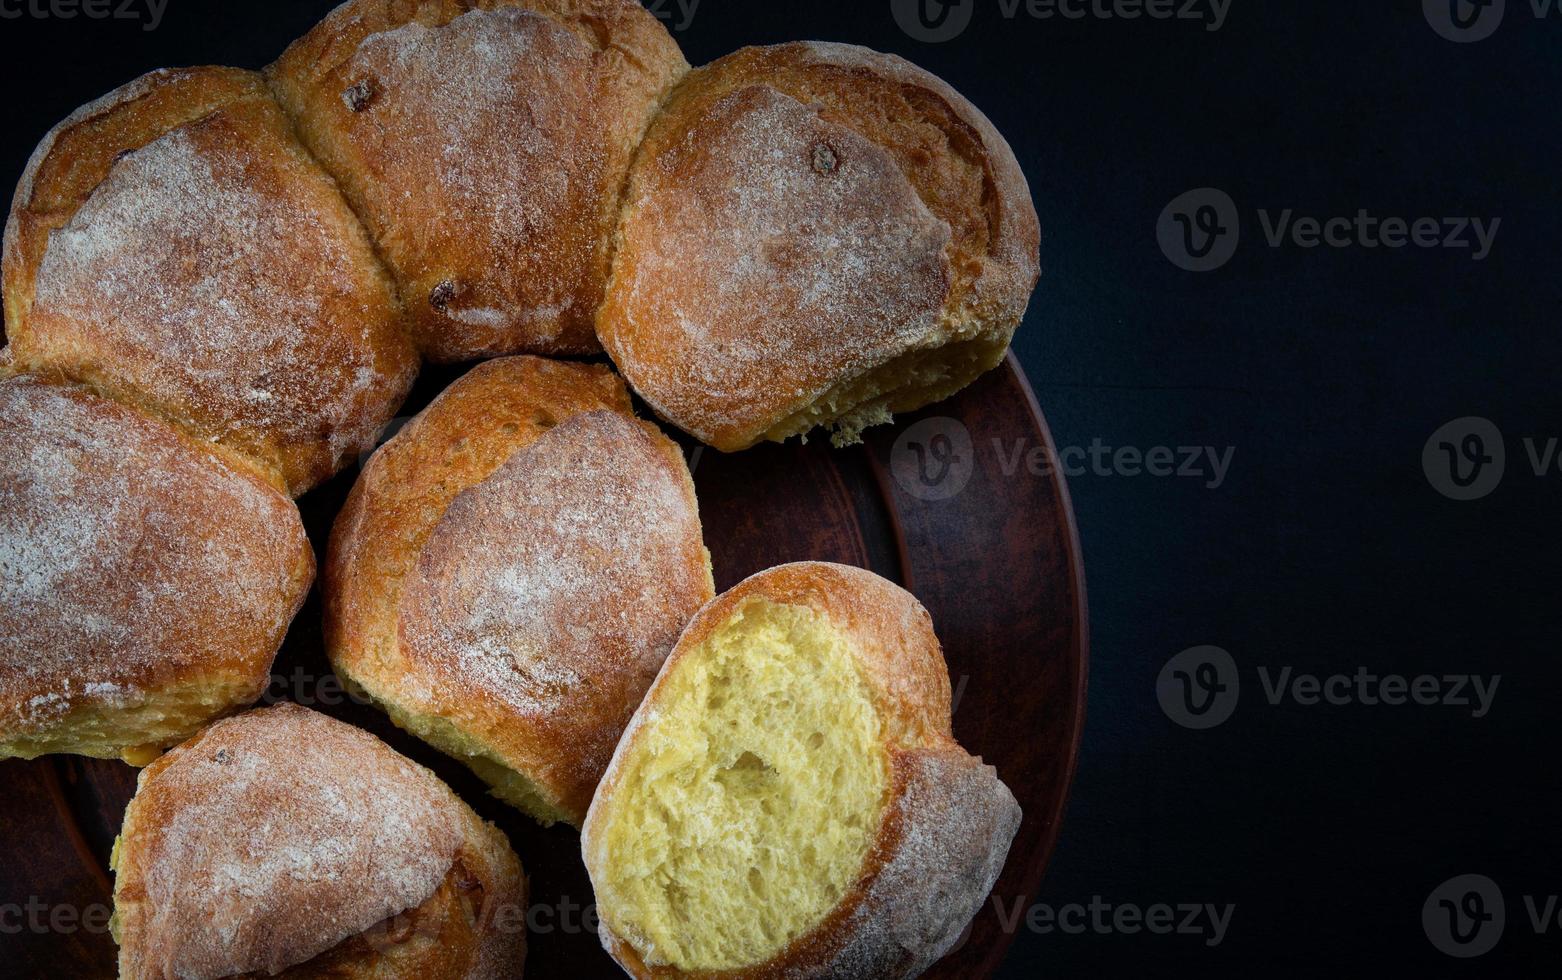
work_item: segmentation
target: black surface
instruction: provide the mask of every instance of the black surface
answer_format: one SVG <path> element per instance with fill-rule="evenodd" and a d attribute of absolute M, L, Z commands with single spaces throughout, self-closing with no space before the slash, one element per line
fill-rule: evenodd
<path fill-rule="evenodd" d="M 1562 303 L 1557 226 L 1562 154 L 1562 10 L 1537 20 L 1528 0 L 1511 0 L 1501 29 L 1478 44 L 1453 44 L 1432 32 L 1419 0 L 1347 3 L 1234 0 L 1220 31 L 1196 22 L 1116 19 L 1004 18 L 1010 0 L 974 0 L 970 27 L 945 44 L 914 41 L 893 19 L 889 0 L 703 1 L 678 38 L 695 64 L 745 44 L 811 37 L 857 42 L 905 55 L 945 77 L 986 111 L 1011 141 L 1031 180 L 1043 226 L 1043 280 L 1015 345 L 1061 446 L 1234 446 L 1225 482 L 1086 472 L 1071 479 L 1089 578 L 1093 640 L 1089 722 L 1072 803 L 1038 904 L 1236 903 L 1224 941 L 1087 928 L 1078 934 L 1021 930 L 1003 974 L 1310 975 L 1391 970 L 1443 976 L 1555 971 L 1562 925 L 1537 936 L 1524 898 L 1562 894 L 1562 858 L 1553 836 L 1562 797 L 1554 733 L 1559 643 L 1558 470 L 1535 476 L 1522 439 L 1562 437 L 1556 314 Z M 169 0 L 162 22 L 44 18 L 0 19 L 0 184 L 11 187 L 37 138 L 75 106 L 154 66 L 208 62 L 258 67 L 316 20 L 330 3 Z M 1304 214 L 1502 218 L 1488 258 L 1450 249 L 1267 248 L 1255 216 L 1258 208 Z M 1267 704 L 1258 667 L 1302 673 L 1502 674 L 1490 712 L 1478 720 L 1459 707 Z M 1202 275 L 1176 268 L 1157 247 L 1155 220 L 1174 196 L 1210 185 L 1237 201 L 1244 240 L 1229 265 Z M 1486 416 L 1506 435 L 1507 476 L 1489 497 L 1465 503 L 1442 497 L 1422 472 L 1422 448 L 1437 427 L 1462 416 Z M 1492 953 L 1462 961 L 1436 951 L 1422 927 L 1422 906 L 1439 883 L 1465 872 L 1491 876 L 1506 897 L 1506 931 Z M 1156 677 L 1172 654 L 1206 643 L 1231 651 L 1243 684 L 1235 715 L 1208 732 L 1174 725 L 1156 700 Z M 49 0 L 0 0 L 8 13 Z"/>

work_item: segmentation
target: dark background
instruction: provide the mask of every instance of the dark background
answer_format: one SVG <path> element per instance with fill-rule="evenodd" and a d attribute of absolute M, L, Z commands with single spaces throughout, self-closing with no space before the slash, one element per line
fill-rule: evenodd
<path fill-rule="evenodd" d="M 1535 475 L 1521 439 L 1562 437 L 1557 312 L 1562 303 L 1557 226 L 1562 179 L 1562 12 L 1540 21 L 1518 0 L 1493 38 L 1456 45 L 1432 32 L 1417 1 L 1234 0 L 1220 31 L 1187 21 L 1005 18 L 1000 0 L 975 0 L 970 27 L 947 43 L 920 43 L 898 28 L 887 0 L 704 0 L 678 39 L 694 65 L 746 44 L 821 37 L 897 52 L 942 75 L 984 110 L 1011 142 L 1029 177 L 1042 225 L 1042 280 L 1015 344 L 1060 446 L 1234 446 L 1226 481 L 1087 473 L 1071 478 L 1091 598 L 1092 668 L 1084 749 L 1060 842 L 1036 903 L 1236 903 L 1228 934 L 1215 948 L 1196 935 L 1020 933 L 1002 974 L 1310 975 L 1390 970 L 1452 976 L 1557 969 L 1562 926 L 1535 935 L 1521 896 L 1562 894 L 1557 717 L 1562 472 Z M 172 0 L 157 31 L 130 20 L 0 19 L 0 186 L 12 187 L 37 139 L 72 108 L 154 67 L 202 62 L 261 67 L 333 5 L 322 2 Z M 1476 263 L 1468 250 L 1267 247 L 1255 217 L 1259 208 L 1313 215 L 1501 218 L 1491 256 Z M 1454 707 L 1267 704 L 1257 682 L 1257 666 L 1313 673 L 1502 674 L 1489 716 Z M 1495 951 L 1474 961 L 1446 958 L 1422 933 L 1421 906 L 1436 885 L 1463 872 L 1490 875 L 1507 896 L 1507 932 Z M 1200 275 L 1177 269 L 1157 248 L 1155 219 L 1174 196 L 1205 185 L 1228 192 L 1241 213 L 1243 243 L 1228 266 Z M 1507 437 L 1507 476 L 1487 498 L 1459 503 L 1437 493 L 1421 470 L 1422 447 L 1435 429 L 1464 415 L 1490 418 Z M 1185 730 L 1166 718 L 1154 689 L 1167 658 L 1202 643 L 1230 650 L 1245 687 L 1234 717 L 1211 731 Z"/>

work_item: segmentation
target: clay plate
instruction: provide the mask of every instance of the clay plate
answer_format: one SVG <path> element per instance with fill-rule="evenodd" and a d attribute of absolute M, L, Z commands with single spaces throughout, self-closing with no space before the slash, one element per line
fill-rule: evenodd
<path fill-rule="evenodd" d="M 1026 455 L 1052 447 L 1049 432 L 1025 377 L 1011 355 L 1004 365 L 952 399 L 868 432 L 867 444 L 841 451 L 820 439 L 726 455 L 687 443 L 719 591 L 772 564 L 820 558 L 868 567 L 906 586 L 928 607 L 945 648 L 956 696 L 954 732 L 967 748 L 995 766 L 1024 809 L 1024 821 L 999 884 L 960 944 L 929 975 L 952 978 L 993 974 L 1011 941 L 997 912 L 1031 904 L 1058 833 L 1083 723 L 1087 640 L 1084 582 L 1072 512 L 1062 478 L 1028 469 Z M 107 856 L 135 782 L 135 770 L 121 763 L 61 756 L 0 763 L 0 904 L 15 903 L 0 921 L 0 960 L 9 976 L 113 977 L 116 947 L 105 929 L 112 887 Z M 488 797 L 471 773 L 394 728 L 381 714 L 341 696 L 322 653 L 317 595 L 295 623 L 279 656 L 270 700 L 295 699 L 369 729 L 443 777 L 483 815 L 506 829 L 532 881 L 528 976 L 622 976 L 590 931 L 591 890 L 579 858 L 577 833 L 565 826 L 544 830 Z M 355 467 L 301 501 L 306 524 L 318 550 L 356 474 Z M 426 370 L 405 412 L 411 415 L 461 372 L 458 368 Z"/>

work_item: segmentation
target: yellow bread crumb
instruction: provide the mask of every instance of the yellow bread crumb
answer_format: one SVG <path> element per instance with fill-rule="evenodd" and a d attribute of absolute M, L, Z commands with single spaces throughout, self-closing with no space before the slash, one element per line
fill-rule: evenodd
<path fill-rule="evenodd" d="M 766 960 L 822 921 L 854 883 L 880 825 L 888 781 L 888 762 L 880 737 L 880 722 L 845 636 L 813 610 L 756 599 L 673 665 L 657 698 L 661 708 L 648 716 L 632 751 L 620 761 L 621 778 L 600 823 L 608 857 L 599 890 L 599 907 L 612 912 L 611 927 L 644 951 L 650 964 L 668 964 L 687 971 L 740 969 Z"/>

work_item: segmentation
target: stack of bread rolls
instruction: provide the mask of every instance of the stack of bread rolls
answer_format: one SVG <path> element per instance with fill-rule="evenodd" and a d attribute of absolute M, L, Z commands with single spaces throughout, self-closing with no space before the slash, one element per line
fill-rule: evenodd
<path fill-rule="evenodd" d="M 116 848 L 116 929 L 122 977 L 519 976 L 526 937 L 491 909 L 525 902 L 520 867 L 507 842 L 430 775 L 366 734 L 292 705 L 252 711 L 316 569 L 294 500 L 370 450 L 412 386 L 420 363 L 483 360 L 370 458 L 338 520 L 323 564 L 327 650 L 339 675 L 404 728 L 473 769 L 499 798 L 538 819 L 581 827 L 607 951 L 633 976 L 914 976 L 948 950 L 997 878 L 1020 814 L 1006 787 L 951 740 L 948 673 L 926 612 L 906 592 L 864 571 L 814 563 L 771 570 L 716 598 L 690 473 L 677 444 L 635 411 L 631 390 L 663 421 L 724 452 L 827 428 L 836 442 L 952 393 L 1001 361 L 1037 280 L 1038 222 L 1013 152 L 981 113 L 940 80 L 900 59 L 834 43 L 751 48 L 692 71 L 666 30 L 634 0 L 351 0 L 260 72 L 214 67 L 156 71 L 76 111 L 42 139 L 17 188 L 4 238 L 5 347 L 0 352 L 0 757 L 70 752 L 146 765 Z"/>

